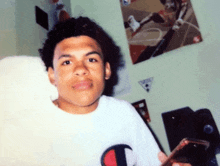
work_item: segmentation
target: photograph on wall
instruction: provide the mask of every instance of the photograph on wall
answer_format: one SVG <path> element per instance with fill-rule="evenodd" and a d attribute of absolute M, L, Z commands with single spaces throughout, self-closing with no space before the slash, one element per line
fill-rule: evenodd
<path fill-rule="evenodd" d="M 190 0 L 120 0 L 122 14 L 124 23 L 124 27 L 126 32 L 132 63 L 135 64 L 161 55 L 166 52 L 188 45 L 198 43 L 202 41 L 202 37 L 200 32 L 198 23 Z"/>
<path fill-rule="evenodd" d="M 136 110 L 143 120 L 147 123 L 151 122 L 150 116 L 148 110 L 147 105 L 145 99 L 142 99 L 142 100 L 132 103 L 132 104 Z"/>

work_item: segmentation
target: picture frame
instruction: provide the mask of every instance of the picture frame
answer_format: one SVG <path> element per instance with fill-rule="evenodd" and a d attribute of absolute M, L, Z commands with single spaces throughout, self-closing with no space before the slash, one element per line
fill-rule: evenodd
<path fill-rule="evenodd" d="M 133 107 L 135 108 L 138 113 L 146 123 L 152 122 L 151 121 L 149 113 L 145 99 L 142 99 L 142 100 L 132 103 Z"/>

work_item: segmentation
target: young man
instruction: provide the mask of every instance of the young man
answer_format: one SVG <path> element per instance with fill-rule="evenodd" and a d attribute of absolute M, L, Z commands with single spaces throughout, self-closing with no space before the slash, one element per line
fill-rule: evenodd
<path fill-rule="evenodd" d="M 50 151 L 51 160 L 57 161 L 56 165 L 69 165 L 98 166 L 96 165 L 109 166 L 117 165 L 124 166 L 131 166 L 135 165 L 142 166 L 159 166 L 161 163 L 158 158 L 158 153 L 162 162 L 166 157 L 163 153 L 159 153 L 160 151 L 151 133 L 133 107 L 127 102 L 103 95 L 109 92 L 104 90 L 111 84 L 107 81 L 114 82 L 114 76 L 120 63 L 121 54 L 119 49 L 108 35 L 95 23 L 87 18 L 80 17 L 76 19 L 72 18 L 64 22 L 59 23 L 49 32 L 48 37 L 43 46 L 39 51 L 48 71 L 48 76 L 51 83 L 58 88 L 58 98 L 53 101 L 54 105 L 54 112 L 58 111 L 60 115 L 53 119 L 56 133 L 50 147 L 53 147 Z M 60 123 L 60 118 L 65 118 L 61 120 L 66 124 Z M 62 128 L 62 130 L 56 130 L 56 128 Z"/>

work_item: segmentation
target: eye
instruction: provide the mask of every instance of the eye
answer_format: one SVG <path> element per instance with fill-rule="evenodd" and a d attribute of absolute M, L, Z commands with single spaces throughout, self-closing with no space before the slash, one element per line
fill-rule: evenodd
<path fill-rule="evenodd" d="M 88 61 L 91 62 L 96 62 L 98 61 L 94 58 L 89 58 Z"/>
<path fill-rule="evenodd" d="M 67 65 L 71 64 L 71 61 L 67 60 L 63 62 L 62 65 Z"/>

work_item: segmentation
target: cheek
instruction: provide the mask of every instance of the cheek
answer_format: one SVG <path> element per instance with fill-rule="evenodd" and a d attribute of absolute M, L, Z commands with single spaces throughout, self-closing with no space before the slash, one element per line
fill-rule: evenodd
<path fill-rule="evenodd" d="M 60 71 L 61 72 L 56 72 L 55 75 L 55 80 L 57 84 L 62 84 L 70 82 L 68 81 L 71 80 L 72 76 L 70 72 L 66 72 Z"/>
<path fill-rule="evenodd" d="M 98 81 L 98 88 L 101 90 L 103 90 L 105 86 L 105 76 L 103 72 L 102 75 L 101 73 L 97 79 Z"/>
<path fill-rule="evenodd" d="M 101 81 L 105 80 L 105 74 L 104 67 L 103 66 L 99 66 L 99 67 L 94 70 L 93 69 L 93 74 L 96 78 L 97 80 Z"/>

